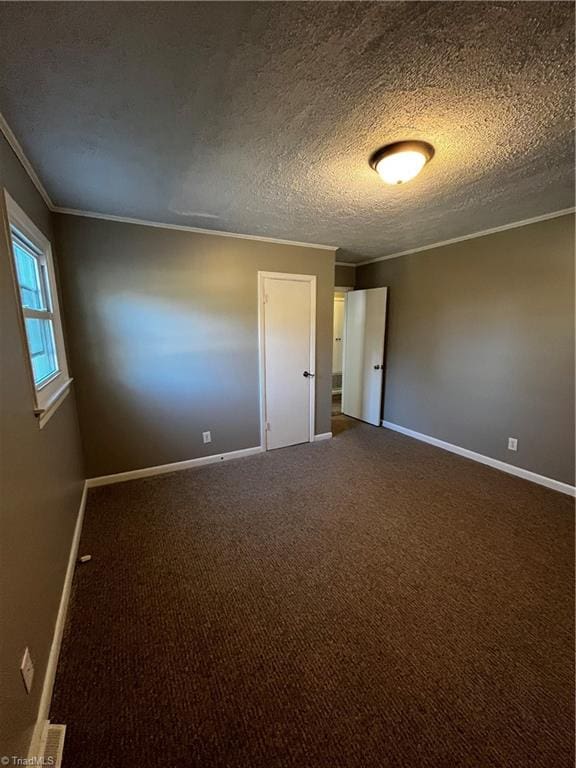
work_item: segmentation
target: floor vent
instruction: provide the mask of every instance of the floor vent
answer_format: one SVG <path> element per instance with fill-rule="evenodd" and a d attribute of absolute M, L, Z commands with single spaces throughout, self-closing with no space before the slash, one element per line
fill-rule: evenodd
<path fill-rule="evenodd" d="M 51 766 L 54 768 L 60 768 L 62 764 L 62 758 L 66 728 L 66 725 L 50 724 L 46 728 L 41 765 L 46 766 Z"/>

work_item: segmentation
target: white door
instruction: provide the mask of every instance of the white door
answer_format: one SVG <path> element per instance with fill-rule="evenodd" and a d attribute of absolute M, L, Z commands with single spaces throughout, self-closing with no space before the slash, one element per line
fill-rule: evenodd
<path fill-rule="evenodd" d="M 381 422 L 381 414 L 383 381 L 387 288 L 376 288 L 348 292 L 346 298 L 342 406 L 342 413 L 378 426 Z"/>
<path fill-rule="evenodd" d="M 345 298 L 342 296 L 336 296 L 334 300 L 333 340 L 333 365 L 332 372 L 338 374 L 342 373 L 342 360 L 344 325 L 344 320 Z"/>
<path fill-rule="evenodd" d="M 261 378 L 263 385 L 263 444 L 268 450 L 311 441 L 314 437 L 315 368 L 315 312 L 316 280 L 315 276 L 272 273 L 260 273 L 261 341 Z"/>

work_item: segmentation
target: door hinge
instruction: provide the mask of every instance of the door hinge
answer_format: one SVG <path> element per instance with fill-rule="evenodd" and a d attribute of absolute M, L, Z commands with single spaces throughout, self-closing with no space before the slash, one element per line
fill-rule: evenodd
<path fill-rule="evenodd" d="M 270 431 L 271 430 L 270 423 L 271 422 L 266 422 L 266 431 Z"/>
<path fill-rule="evenodd" d="M 269 295 L 265 294 L 263 296 L 263 302 L 264 304 L 268 303 L 268 296 Z"/>

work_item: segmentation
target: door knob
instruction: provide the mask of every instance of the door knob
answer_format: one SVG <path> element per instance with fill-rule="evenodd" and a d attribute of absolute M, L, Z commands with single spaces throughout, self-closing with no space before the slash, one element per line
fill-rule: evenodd
<path fill-rule="evenodd" d="M 314 377 L 315 374 L 311 373 L 307 371 L 304 371 L 303 374 L 303 376 L 307 378 L 310 377 Z"/>
<path fill-rule="evenodd" d="M 374 370 L 379 370 L 384 367 L 379 365 L 374 365 Z"/>

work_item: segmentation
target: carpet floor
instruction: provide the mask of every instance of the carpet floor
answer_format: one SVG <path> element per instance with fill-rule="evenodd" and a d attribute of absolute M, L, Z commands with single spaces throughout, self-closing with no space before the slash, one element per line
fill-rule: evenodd
<path fill-rule="evenodd" d="M 51 721 L 68 724 L 63 768 L 473 768 L 573 768 L 573 564 L 573 501 L 568 497 L 386 430 L 339 419 L 334 440 L 279 450 L 228 463 L 95 489 L 89 493 L 80 553 L 91 553 L 93 561 L 77 567 L 51 711 Z"/>

